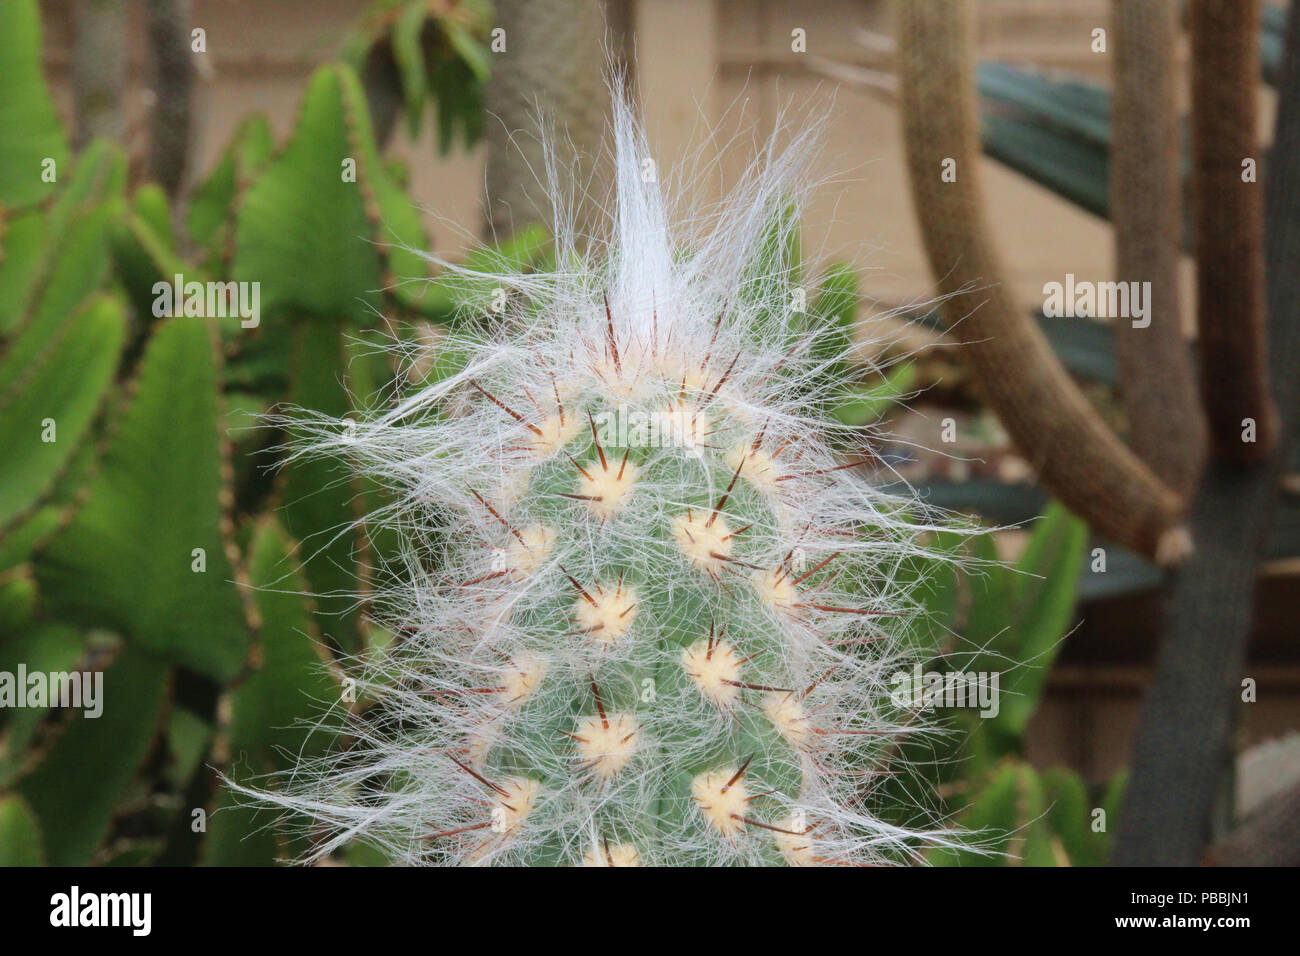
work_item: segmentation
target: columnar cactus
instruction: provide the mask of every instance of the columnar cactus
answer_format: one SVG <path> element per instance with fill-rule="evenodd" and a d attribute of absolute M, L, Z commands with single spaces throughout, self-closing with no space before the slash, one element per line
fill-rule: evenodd
<path fill-rule="evenodd" d="M 397 491 L 400 505 L 385 518 L 407 542 L 399 584 L 373 598 L 391 616 L 397 639 L 366 671 L 362 689 L 378 702 L 348 728 L 354 739 L 344 756 L 300 769 L 286 788 L 263 796 L 327 824 L 318 853 L 365 838 L 403 862 L 589 865 L 870 863 L 903 859 L 936 836 L 898 830 L 870 814 L 870 796 L 908 719 L 887 698 L 911 607 L 898 571 L 919 552 L 916 503 L 885 496 L 867 482 L 868 460 L 834 452 L 810 384 L 839 356 L 822 356 L 779 251 L 788 237 L 772 234 L 773 212 L 787 201 L 807 135 L 743 184 L 690 234 L 675 235 L 629 106 L 618 105 L 615 117 L 617 184 L 610 240 L 581 249 L 561 222 L 554 272 L 470 276 L 478 287 L 508 289 L 500 321 L 484 343 L 448 334 L 443 346 L 466 364 L 383 415 L 340 431 L 318 421 L 311 450 L 345 454 Z"/>

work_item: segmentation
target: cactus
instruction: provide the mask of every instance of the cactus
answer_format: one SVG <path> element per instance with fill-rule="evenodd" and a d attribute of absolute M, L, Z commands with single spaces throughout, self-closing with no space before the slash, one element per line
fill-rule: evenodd
<path fill-rule="evenodd" d="M 363 704 L 344 721 L 351 743 L 344 754 L 301 763 L 281 790 L 244 792 L 314 818 L 314 859 L 359 839 L 404 862 L 454 864 L 853 864 L 903 861 L 953 836 L 886 825 L 872 811 L 872 798 L 909 715 L 888 701 L 887 679 L 898 666 L 912 607 L 900 570 L 923 553 L 920 505 L 875 491 L 866 478 L 869 459 L 836 455 L 827 437 L 838 427 L 807 389 L 834 362 L 801 311 L 786 257 L 793 223 L 787 204 L 811 131 L 739 187 L 678 246 L 655 178 L 643 176 L 649 154 L 628 105 L 615 97 L 616 197 L 610 240 L 581 250 L 563 221 L 556 227 L 557 270 L 545 273 L 466 274 L 467 286 L 496 288 L 500 316 L 484 338 L 449 331 L 443 348 L 466 355 L 463 366 L 370 420 L 296 419 L 306 436 L 299 453 L 346 457 L 393 492 L 395 503 L 381 522 L 403 534 L 405 559 L 391 587 L 372 596 L 398 639 L 358 671 Z"/>

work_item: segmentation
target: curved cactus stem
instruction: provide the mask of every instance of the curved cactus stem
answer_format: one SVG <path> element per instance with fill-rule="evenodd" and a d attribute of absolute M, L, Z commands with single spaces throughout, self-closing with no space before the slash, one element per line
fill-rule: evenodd
<path fill-rule="evenodd" d="M 1065 371 L 1038 327 L 1012 300 L 986 221 L 979 166 L 979 138 L 969 4 L 936 0 L 897 3 L 904 129 L 913 195 L 930 262 L 945 300 L 942 309 L 951 333 L 959 339 L 991 403 L 1018 447 L 1038 472 L 1043 484 L 1101 534 L 1166 563 L 1183 556 L 1191 545 L 1181 516 L 1186 502 L 1162 483 L 1109 429 Z M 956 160 L 956 182 L 941 181 L 943 160 Z"/>
<path fill-rule="evenodd" d="M 1203 396 L 1215 455 L 1246 466 L 1265 461 L 1278 441 L 1278 419 L 1270 392 L 1265 317 L 1264 208 L 1258 169 L 1250 177 L 1243 165 L 1260 161 L 1257 134 L 1259 0 L 1195 0 L 1190 4 L 1192 89 L 1193 209 L 1197 264 L 1198 339 Z M 1247 420 L 1254 422 L 1254 433 L 1250 441 L 1242 439 Z"/>
<path fill-rule="evenodd" d="M 1177 111 L 1175 50 L 1178 33 L 1178 5 L 1171 0 L 1113 0 L 1115 75 L 1112 122 L 1110 208 L 1115 234 L 1116 280 L 1150 282 L 1145 323 L 1122 318 L 1115 323 L 1115 345 L 1129 444 L 1170 488 L 1189 499 L 1195 491 L 1205 463 L 1207 437 L 1190 346 L 1182 330 L 1178 283 L 1182 205 L 1179 116 Z"/>

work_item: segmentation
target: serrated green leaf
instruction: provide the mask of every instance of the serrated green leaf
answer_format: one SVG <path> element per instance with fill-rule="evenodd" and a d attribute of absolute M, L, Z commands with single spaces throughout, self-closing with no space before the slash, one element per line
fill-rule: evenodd
<path fill-rule="evenodd" d="M 0 227 L 0 337 L 6 335 L 19 324 L 26 313 L 38 278 L 38 268 L 43 256 L 47 228 L 44 214 L 40 209 L 27 212 L 6 214 Z"/>
<path fill-rule="evenodd" d="M 933 541 L 929 546 L 934 556 L 917 557 L 899 569 L 899 584 L 925 612 L 917 616 L 916 628 L 910 633 L 918 648 L 928 657 L 941 653 L 956 623 L 959 596 L 958 579 L 959 575 L 958 562 L 964 553 L 965 536 L 955 532 L 940 532 L 933 535 Z"/>
<path fill-rule="evenodd" d="M 45 506 L 36 510 L 10 528 L 0 539 L 0 574 L 26 561 L 38 544 L 56 530 L 63 516 L 63 509 L 56 506 Z"/>
<path fill-rule="evenodd" d="M 958 817 L 957 826 L 967 834 L 972 849 L 941 849 L 930 852 L 928 859 L 932 864 L 942 866 L 1056 865 L 1059 861 L 1053 846 L 1053 835 L 1047 820 L 1043 785 L 1036 771 L 1028 763 L 1008 762 L 997 767 L 975 796 L 967 810 Z"/>
<path fill-rule="evenodd" d="M 13 336 L 0 358 L 0 383 L 12 382 L 41 355 L 66 327 L 84 301 L 101 287 L 109 272 L 110 261 L 107 236 L 110 225 L 121 214 L 121 201 L 116 199 L 70 215 L 65 228 L 47 250 L 42 262 L 29 313 L 22 321 L 11 326 Z"/>
<path fill-rule="evenodd" d="M 174 248 L 172 229 L 172 216 L 170 204 L 166 192 L 156 183 L 144 183 L 136 190 L 132 198 L 132 212 L 151 229 L 164 248 L 170 250 Z"/>
<path fill-rule="evenodd" d="M 860 298 L 857 274 L 847 264 L 837 263 L 828 268 L 821 278 L 820 291 L 812 305 L 811 320 L 813 335 L 809 355 L 815 362 L 828 363 L 826 376 L 835 379 L 842 378 L 845 370 L 843 358 L 852 344 L 852 333 Z"/>
<path fill-rule="evenodd" d="M 103 674 L 102 715 L 93 719 L 77 713 L 41 762 L 17 784 L 17 789 L 36 813 L 45 837 L 48 862 L 55 866 L 87 865 L 109 832 L 115 807 L 137 772 L 158 733 L 166 705 L 169 674 L 167 667 L 158 659 L 141 651 L 125 648 Z"/>
<path fill-rule="evenodd" d="M 92 471 L 98 462 L 100 449 L 98 441 L 88 438 L 83 440 L 65 465 L 44 503 L 26 513 L 0 535 L 0 573 L 26 561 L 69 520 L 76 509 L 79 493 L 89 481 Z"/>
<path fill-rule="evenodd" d="M 5 642 L 0 645 L 0 672 L 13 673 L 19 664 L 26 663 L 29 672 L 70 670 L 82 654 L 84 642 L 80 631 L 68 625 L 55 622 L 46 622 L 21 634 L 8 636 Z M 14 711 L 0 710 L 0 717 L 7 721 L 18 716 L 20 708 Z"/>
<path fill-rule="evenodd" d="M 6 449 L 7 464 L 0 472 L 0 534 L 46 494 L 88 430 L 114 377 L 125 336 L 126 318 L 120 303 L 104 296 L 89 302 L 25 369 L 0 381 L 0 448 Z M 23 351 L 38 352 L 35 345 Z"/>
<path fill-rule="evenodd" d="M 49 208 L 47 217 L 51 241 L 56 243 L 72 217 L 109 200 L 123 198 L 127 181 L 128 159 L 122 147 L 115 142 L 101 139 L 92 142 L 76 156 L 71 174 Z"/>
<path fill-rule="evenodd" d="M 1043 784 L 1036 770 L 1025 762 L 1017 766 L 1018 804 L 1017 809 L 1018 839 L 1013 838 L 1012 851 L 1015 855 L 1013 862 L 1017 865 L 1034 866 L 1055 866 L 1067 862 L 1058 855 L 1056 837 L 1050 823 Z"/>
<path fill-rule="evenodd" d="M 15 674 L 20 664 L 25 665 L 28 673 L 73 672 L 83 654 L 84 640 L 79 630 L 62 624 L 49 623 L 27 628 L 0 646 L 0 671 Z M 48 707 L 24 707 L 0 711 L 5 718 L 0 739 L 0 786 L 6 786 L 17 777 L 30 757 L 29 750 L 37 735 L 38 727 L 49 711 Z"/>
<path fill-rule="evenodd" d="M 1101 797 L 1100 808 L 1105 812 L 1105 829 L 1099 832 L 1099 838 L 1105 848 L 1101 852 L 1102 861 L 1109 861 L 1112 848 L 1129 780 L 1129 771 L 1125 769 L 1116 773 L 1106 787 Z"/>
<path fill-rule="evenodd" d="M 1000 710 L 997 716 L 990 719 L 992 728 L 1006 739 L 1019 739 L 1039 703 L 1048 672 L 1073 621 L 1079 575 L 1084 563 L 1087 529 L 1085 524 L 1054 502 L 1032 536 L 1019 565 L 1022 574 L 1017 578 L 1014 605 L 1016 612 L 1012 628 L 1007 633 L 1008 641 L 998 643 L 1015 662 L 1015 666 L 1004 669 L 1001 680 Z"/>
<path fill-rule="evenodd" d="M 269 124 L 263 114 L 254 114 L 243 120 L 237 128 L 228 146 L 208 177 L 194 192 L 190 200 L 186 226 L 195 243 L 205 249 L 210 257 L 220 257 L 234 228 L 236 205 L 239 194 L 270 158 L 274 144 Z"/>
<path fill-rule="evenodd" d="M 1019 777 L 1016 767 L 1008 765 L 995 772 L 973 799 L 970 806 L 958 819 L 958 824 L 985 852 L 981 853 L 974 849 L 957 849 L 939 848 L 928 854 L 927 860 L 934 866 L 996 866 L 1002 864 L 1018 821 Z"/>
<path fill-rule="evenodd" d="M 1079 774 L 1064 768 L 1054 768 L 1043 773 L 1042 778 L 1052 828 L 1059 838 L 1071 864 L 1077 866 L 1099 866 L 1105 863 L 1105 842 L 1101 834 L 1092 833 L 1092 805 L 1089 800 L 1086 786 Z"/>
<path fill-rule="evenodd" d="M 0 575 L 0 633 L 17 633 L 29 620 L 34 612 L 37 592 L 35 581 L 27 567 L 22 567 Z"/>
<path fill-rule="evenodd" d="M 271 866 L 286 856 L 287 851 L 280 841 L 274 828 L 278 815 L 273 809 L 252 807 L 228 789 L 223 789 L 212 813 L 208 814 L 207 833 L 203 846 L 202 863 L 208 866 Z"/>
<path fill-rule="evenodd" d="M 842 423 L 854 427 L 872 424 L 880 420 L 892 406 L 912 389 L 916 376 L 916 367 L 910 363 L 892 368 L 881 381 L 868 384 L 856 384 L 845 389 L 843 397 L 836 400 L 833 413 Z"/>
<path fill-rule="evenodd" d="M 418 211 L 407 195 L 392 177 L 375 144 L 365 94 L 357 77 L 351 70 L 341 69 L 340 76 L 347 117 L 360 153 L 358 173 L 373 194 L 379 217 L 372 236 L 383 259 L 383 276 L 390 295 L 400 303 L 416 309 L 425 290 L 421 279 L 430 276 L 430 264 L 420 252 L 429 245 Z"/>
<path fill-rule="evenodd" d="M 765 309 L 800 286 L 802 273 L 801 254 L 801 238 L 796 206 L 787 199 L 773 203 L 771 210 L 767 211 L 756 254 L 748 266 L 742 280 L 739 296 L 742 304 L 752 304 Z M 786 348 L 793 348 L 803 336 L 804 330 L 798 322 L 792 322 Z M 766 342 L 763 347 L 771 348 L 772 342 Z M 792 306 L 791 302 L 785 304 L 786 309 Z"/>
<path fill-rule="evenodd" d="M 344 344 L 344 359 L 348 373 L 348 386 L 352 407 L 359 410 L 378 410 L 384 408 L 391 397 L 390 387 L 394 376 L 385 347 L 387 343 L 386 333 L 373 330 L 356 338 L 349 338 Z M 385 523 L 367 519 L 360 539 L 365 548 L 365 571 L 370 591 L 384 587 L 384 583 L 376 584 L 376 577 L 386 574 L 384 569 L 399 567 L 402 547 L 401 537 L 395 529 Z M 392 501 L 389 491 L 373 476 L 361 475 L 355 480 L 361 489 L 364 515 L 371 516 L 385 513 Z"/>
<path fill-rule="evenodd" d="M 179 317 L 162 320 L 148 344 L 135 385 L 135 393 L 75 520 L 49 543 L 36 561 L 38 580 L 49 606 L 66 619 L 112 628 L 169 661 L 222 679 L 234 673 L 243 661 L 248 637 L 221 534 L 222 479 L 217 410 L 218 383 L 211 329 L 204 320 Z M 203 549 L 206 571 L 192 571 L 195 549 Z"/>
<path fill-rule="evenodd" d="M 11 794 L 0 796 L 0 867 L 32 867 L 45 865 L 45 861 L 39 822 L 25 801 L 20 797 Z"/>
<path fill-rule="evenodd" d="M 4 77 L 5 92 L 0 104 L 0 206 L 18 208 L 39 202 L 53 193 L 57 185 L 44 181 L 42 163 L 52 158 L 60 175 L 68 154 L 67 141 L 41 70 L 42 39 L 38 4 L 33 0 L 6 0 L 0 6 L 0 77 Z"/>
<path fill-rule="evenodd" d="M 495 245 L 478 247 L 470 251 L 460 264 L 465 270 L 487 274 L 516 271 L 528 272 L 540 268 L 550 253 L 552 241 L 548 231 L 536 224 L 530 224 L 515 232 L 507 240 Z M 419 303 L 421 313 L 439 322 L 453 326 L 465 326 L 470 324 L 459 312 L 462 306 L 487 308 L 498 283 L 445 273 L 430 281 L 421 293 Z"/>
<path fill-rule="evenodd" d="M 291 768 L 300 756 L 321 749 L 321 742 L 312 743 L 308 725 L 339 700 L 339 686 L 325 668 L 327 657 L 318 640 L 303 581 L 289 538 L 276 523 L 266 518 L 256 529 L 249 550 L 249 577 L 261 618 L 261 651 L 259 663 L 232 694 L 229 736 L 231 750 L 247 754 L 259 764 L 283 770 Z"/>
<path fill-rule="evenodd" d="M 114 223 L 110 233 L 112 251 L 118 278 L 137 315 L 150 322 L 155 319 L 154 305 L 158 298 L 157 284 L 161 282 L 170 287 L 174 285 L 176 275 L 184 275 L 184 282 L 207 282 L 206 277 L 187 266 L 168 246 L 169 239 L 159 234 L 147 220 L 133 212 Z M 238 318 L 231 316 L 218 319 L 224 326 L 238 327 Z M 173 314 L 180 314 L 184 308 L 173 303 Z"/>
<path fill-rule="evenodd" d="M 289 539 L 274 521 L 265 520 L 258 525 L 250 545 L 249 574 L 262 622 L 260 663 L 231 695 L 231 720 L 228 730 L 228 748 L 234 761 L 230 776 L 241 784 L 269 769 L 288 770 L 299 759 L 320 751 L 330 741 L 323 733 L 311 734 L 309 725 L 339 700 L 339 687 L 324 668 L 325 658 L 315 636 L 314 623 L 304 595 L 305 583 L 299 574 Z M 240 804 L 227 792 L 220 795 L 219 808 L 211 817 L 204 861 L 209 865 L 269 865 L 286 852 L 267 825 L 276 815 Z"/>
<path fill-rule="evenodd" d="M 164 772 L 168 782 L 175 791 L 184 793 L 194 774 L 200 770 L 200 763 L 210 744 L 213 732 L 211 724 L 202 717 L 185 707 L 174 707 L 168 716 L 166 726 L 169 760 Z"/>
<path fill-rule="evenodd" d="M 260 281 L 263 316 L 291 311 L 332 319 L 345 317 L 357 322 L 369 321 L 380 302 L 380 287 L 388 281 L 387 255 L 391 257 L 396 275 L 422 275 L 423 259 L 394 247 L 404 244 L 422 246 L 417 212 L 389 180 L 375 148 L 363 93 L 351 68 L 336 64 L 320 68 L 310 80 L 297 126 L 283 152 L 269 163 L 243 199 L 237 226 L 234 274 L 239 281 Z M 372 223 L 367 212 L 366 190 L 373 196 L 379 221 Z M 356 163 L 356 182 L 344 181 L 344 163 Z"/>
<path fill-rule="evenodd" d="M 344 182 L 344 161 L 361 162 L 349 132 L 339 67 L 319 68 L 309 82 L 297 126 L 283 151 L 270 162 L 246 194 L 237 220 L 234 274 L 239 281 L 261 281 L 263 315 L 271 315 L 290 308 L 324 317 L 348 316 L 360 320 L 376 302 L 374 291 L 381 283 L 382 268 L 374 249 L 363 240 L 372 234 L 360 182 Z M 358 181 L 365 172 L 357 170 Z"/>
<path fill-rule="evenodd" d="M 324 635 L 352 653 L 359 647 L 359 616 L 354 595 L 359 589 L 358 542 L 356 532 L 348 526 L 354 521 L 355 497 L 349 466 L 334 459 L 298 457 L 286 467 L 281 488 L 281 517 L 288 533 L 300 542 L 299 556 L 316 602 Z M 289 397 L 296 406 L 340 419 L 352 410 L 347 391 L 342 334 L 338 323 L 300 321 L 296 327 L 295 365 Z"/>
<path fill-rule="evenodd" d="M 1000 563 L 993 533 L 982 533 L 971 538 L 971 556 L 975 561 L 966 577 L 970 595 L 970 604 L 963 632 L 968 644 L 977 649 L 988 647 L 1005 635 L 1010 626 L 1009 611 L 1014 593 L 1013 572 Z"/>

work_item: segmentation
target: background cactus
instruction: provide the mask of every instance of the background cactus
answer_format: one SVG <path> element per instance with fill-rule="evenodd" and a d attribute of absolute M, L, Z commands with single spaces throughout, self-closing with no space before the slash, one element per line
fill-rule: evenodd
<path fill-rule="evenodd" d="M 269 864 L 299 852 L 270 832 L 247 838 L 262 822 L 235 809 L 209 816 L 227 800 L 215 785 L 214 766 L 238 779 L 286 766 L 279 753 L 303 747 L 292 726 L 339 696 L 339 674 L 321 668 L 321 647 L 329 643 L 354 651 L 378 637 L 340 590 L 366 580 L 365 551 L 351 535 L 324 553 L 316 536 L 335 524 L 352 491 L 335 489 L 331 470 L 291 467 L 272 474 L 274 437 L 246 428 L 255 416 L 288 399 L 345 413 L 360 394 L 384 387 L 401 372 L 362 344 L 377 315 L 405 331 L 450 315 L 438 288 L 418 303 L 411 287 L 375 292 L 392 272 L 419 277 L 426 263 L 414 253 L 425 241 L 411 205 L 400 191 L 401 167 L 379 161 L 352 68 L 333 63 L 314 76 L 292 139 L 277 155 L 267 122 L 255 114 L 240 126 L 225 157 L 194 192 L 180 233 L 167 197 L 154 183 L 132 184 L 125 150 L 105 140 L 92 142 L 72 158 L 40 70 L 40 19 L 35 1 L 0 5 L 0 62 L 22 95 L 0 110 L 0 150 L 6 157 L 0 192 L 0 435 L 8 447 L 0 487 L 0 669 L 103 670 L 106 696 L 119 702 L 96 721 L 50 709 L 0 710 L 0 859 L 53 864 L 187 862 Z M 154 315 L 155 285 L 180 273 L 189 281 L 245 279 L 266 285 L 258 327 L 242 329 L 238 317 Z M 306 187 L 327 200 L 339 220 L 316 228 L 308 266 L 296 257 L 307 234 L 297 221 Z M 298 274 L 320 275 L 326 261 L 332 281 L 293 284 Z M 312 510 L 322 498 L 333 507 L 326 520 L 315 521 Z M 352 182 L 339 175 L 348 158 L 358 163 Z M 10 835 L 25 826 L 32 838 L 16 843 Z"/>
<path fill-rule="evenodd" d="M 395 505 L 379 520 L 401 531 L 405 547 L 393 588 L 375 599 L 401 640 L 371 665 L 362 688 L 376 703 L 347 727 L 355 741 L 342 756 L 300 768 L 290 789 L 266 797 L 332 825 L 314 849 L 317 856 L 360 836 L 411 862 L 562 864 L 858 863 L 903 859 L 943 836 L 886 825 L 872 812 L 872 796 L 913 713 L 890 704 L 887 683 L 907 645 L 899 639 L 917 609 L 899 582 L 903 569 L 923 554 L 920 504 L 878 493 L 865 478 L 873 461 L 834 454 L 827 436 L 839 428 L 808 392 L 842 356 L 813 335 L 787 258 L 794 221 L 785 199 L 812 133 L 739 187 L 689 235 L 672 226 L 629 107 L 620 101 L 615 114 L 617 190 L 608 243 L 579 251 L 570 225 L 559 223 L 555 272 L 469 275 L 506 303 L 486 340 L 453 335 L 465 366 L 360 425 L 313 418 L 307 453 L 343 454 L 392 491 Z"/>

